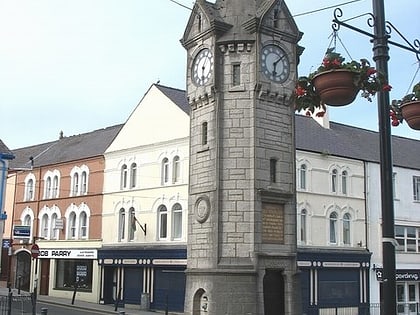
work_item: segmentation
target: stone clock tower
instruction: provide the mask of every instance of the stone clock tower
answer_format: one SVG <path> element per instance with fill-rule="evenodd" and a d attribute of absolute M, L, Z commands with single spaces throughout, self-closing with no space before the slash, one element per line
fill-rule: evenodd
<path fill-rule="evenodd" d="M 187 279 L 185 303 L 185 314 L 192 315 L 206 314 L 219 315 L 299 315 L 296 257 L 295 165 L 294 112 L 290 99 L 296 77 L 298 45 L 301 35 L 283 0 L 217 0 L 213 3 L 197 0 L 181 41 L 188 53 L 187 70 L 187 92 L 191 109 L 190 158 Z"/>

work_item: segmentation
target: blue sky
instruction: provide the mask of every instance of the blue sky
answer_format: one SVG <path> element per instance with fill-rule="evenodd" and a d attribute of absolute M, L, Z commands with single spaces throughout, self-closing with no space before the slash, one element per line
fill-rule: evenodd
<path fill-rule="evenodd" d="M 185 90 L 186 54 L 179 42 L 191 11 L 168 0 L 0 0 L 0 137 L 9 148 L 13 149 L 58 139 L 61 129 L 67 137 L 124 122 L 152 84 L 160 80 L 161 84 Z M 331 40 L 333 8 L 303 15 L 299 14 L 335 5 L 337 0 L 285 0 L 299 27 L 304 34 L 300 44 L 305 47 L 298 73 L 304 75 L 317 68 Z M 420 38 L 420 0 L 385 0 L 387 20 L 391 21 L 410 41 Z M 391 46 L 389 64 L 390 82 L 393 87 L 391 98 L 398 98 L 407 93 L 418 66 L 416 55 Z M 360 98 L 348 107 L 330 110 L 330 120 L 377 131 L 377 105 Z M 338 34 L 350 56 L 346 54 L 340 43 L 337 48 L 348 59 L 372 58 L 372 47 L 369 38 L 342 27 Z M 351 18 L 372 11 L 372 0 L 362 0 L 341 6 L 344 14 L 343 19 Z M 420 132 L 411 130 L 405 125 L 391 129 L 395 135 L 420 139 Z M 353 25 L 371 31 L 364 17 L 349 21 Z M 192 7 L 193 0 L 178 0 L 185 6 Z M 393 31 L 392 40 L 400 42 L 397 34 Z M 415 81 L 420 80 L 418 73 Z"/>

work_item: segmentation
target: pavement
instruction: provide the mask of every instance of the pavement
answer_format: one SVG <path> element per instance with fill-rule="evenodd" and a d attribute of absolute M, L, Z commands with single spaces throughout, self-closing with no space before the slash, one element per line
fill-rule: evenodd
<path fill-rule="evenodd" d="M 126 308 L 120 307 L 115 312 L 115 306 L 110 304 L 105 305 L 82 301 L 75 299 L 73 306 L 70 299 L 60 298 L 42 295 L 38 295 L 37 300 L 38 301 L 46 304 L 61 305 L 68 307 L 70 306 L 73 308 L 83 310 L 91 310 L 97 312 L 99 311 L 103 314 L 135 315 L 156 315 L 165 314 L 165 311 L 150 311 L 140 310 L 140 306 L 136 307 L 132 306 Z M 19 296 L 25 298 L 30 298 L 30 293 L 23 291 L 18 292 L 18 289 L 11 289 L 12 293 L 14 297 Z M 9 291 L 8 288 L 0 287 L 0 296 L 7 296 Z M 182 315 L 179 313 L 175 313 L 169 312 L 168 315 Z"/>

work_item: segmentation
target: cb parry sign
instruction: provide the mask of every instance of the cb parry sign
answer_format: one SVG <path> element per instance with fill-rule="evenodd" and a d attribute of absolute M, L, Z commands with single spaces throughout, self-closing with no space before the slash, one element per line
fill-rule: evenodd
<path fill-rule="evenodd" d="M 39 252 L 39 258 L 44 259 L 42 258 L 59 259 L 97 259 L 97 250 L 95 249 L 41 249 Z"/>

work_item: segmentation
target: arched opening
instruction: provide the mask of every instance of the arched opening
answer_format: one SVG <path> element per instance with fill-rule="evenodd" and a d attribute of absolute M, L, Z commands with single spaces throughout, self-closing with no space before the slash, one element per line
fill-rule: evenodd
<path fill-rule="evenodd" d="M 16 272 L 15 287 L 27 292 L 30 292 L 30 281 L 31 273 L 30 275 L 31 265 L 31 257 L 29 253 L 25 251 L 20 251 L 22 252 L 17 253 L 16 258 L 17 264 L 16 268 Z"/>
<path fill-rule="evenodd" d="M 193 300 L 193 310 L 192 315 L 198 315 L 209 314 L 208 306 L 208 298 L 204 289 L 200 288 L 195 294 Z"/>
<path fill-rule="evenodd" d="M 282 274 L 282 270 L 274 269 L 267 269 L 263 281 L 264 307 L 264 315 L 281 315 L 285 314 L 285 307 L 284 302 L 285 298 L 284 289 L 284 278 Z"/>

